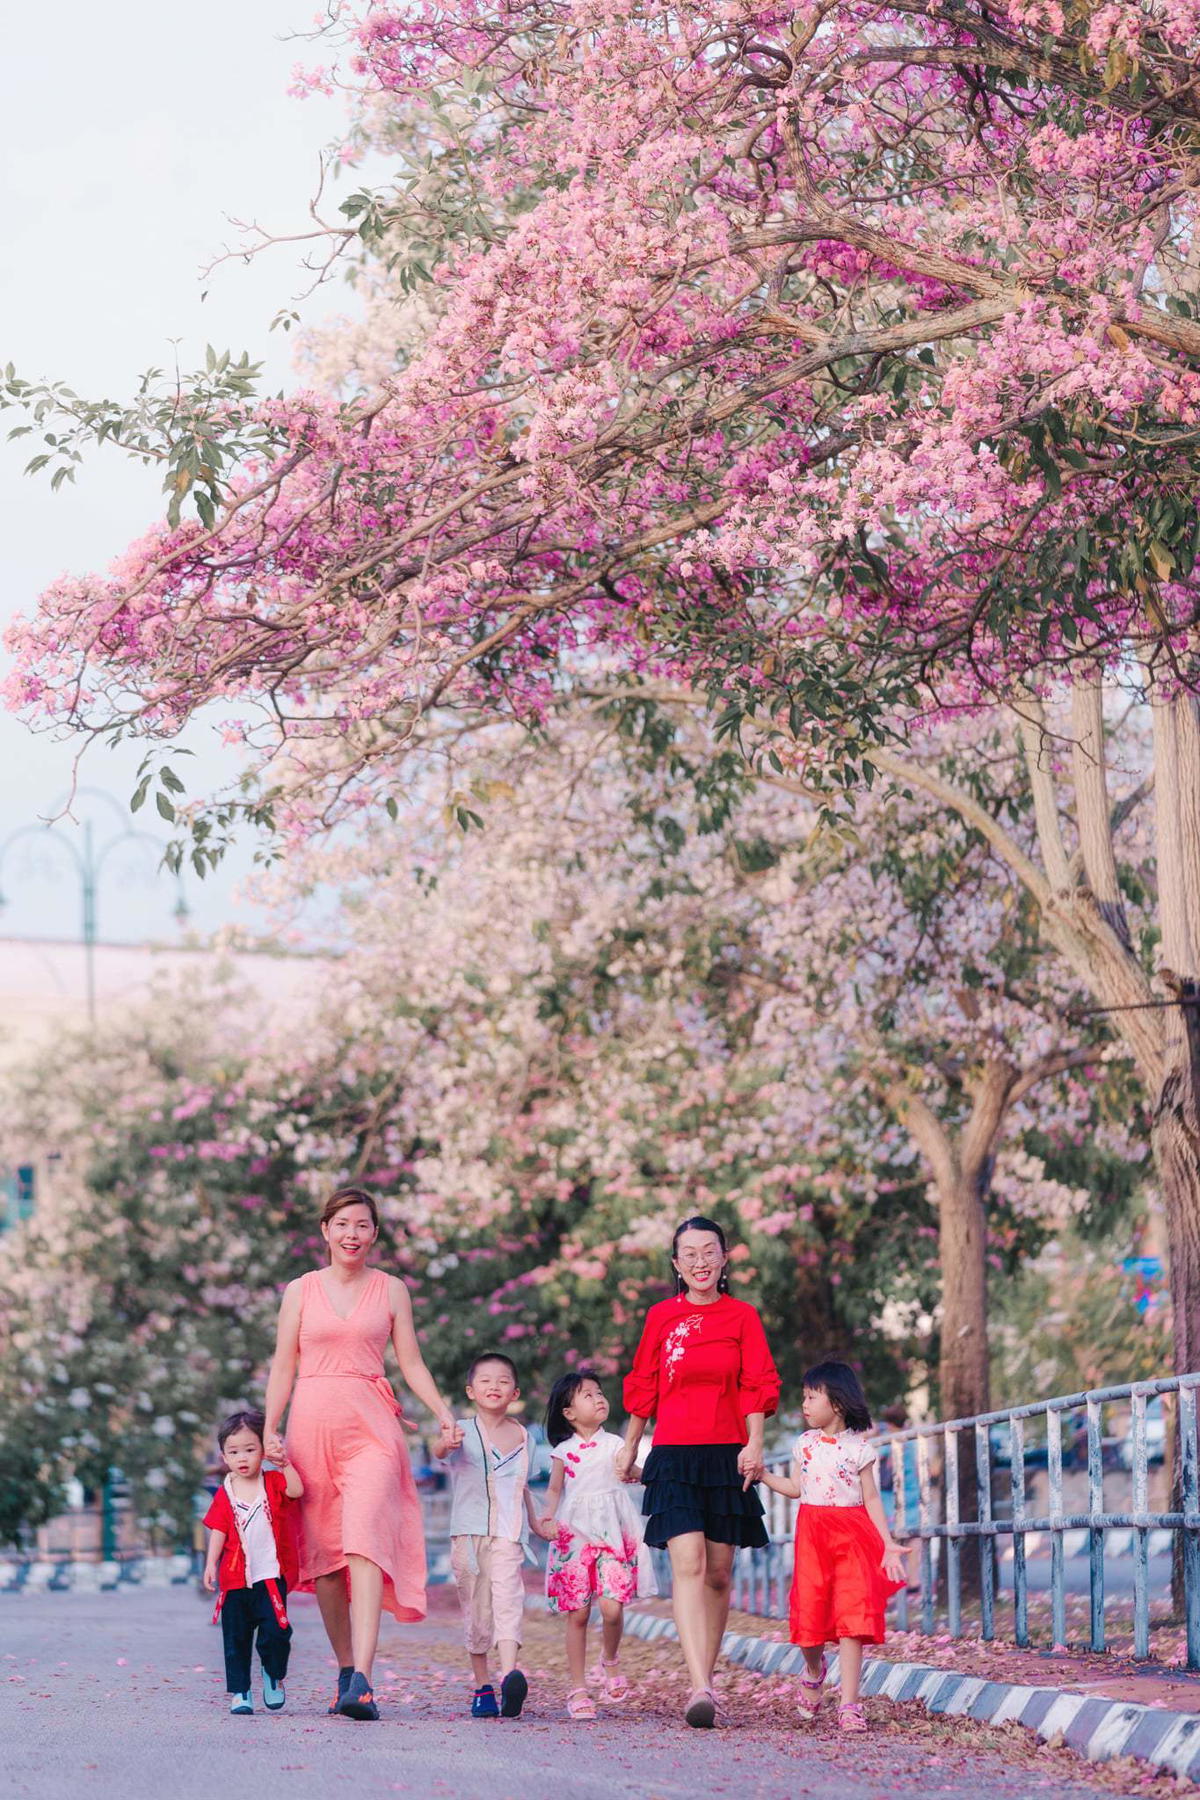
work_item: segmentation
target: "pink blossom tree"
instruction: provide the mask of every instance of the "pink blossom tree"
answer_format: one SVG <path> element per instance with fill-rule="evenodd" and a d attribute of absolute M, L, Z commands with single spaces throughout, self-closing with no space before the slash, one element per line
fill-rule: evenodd
<path fill-rule="evenodd" d="M 298 838 L 394 792 L 405 755 L 448 710 L 535 721 L 599 654 L 709 695 L 730 733 L 756 715 L 779 734 L 766 755 L 835 786 L 880 767 L 908 779 L 902 741 L 916 712 L 1012 700 L 1031 720 L 1053 680 L 1076 685 L 1075 801 L 1052 814 L 1040 749 L 1032 756 L 1042 864 L 990 822 L 1052 940 L 1103 1005 L 1118 1006 L 1155 1114 L 1154 1144 L 1170 1217 L 1177 1362 L 1200 1358 L 1200 1119 L 1192 1022 L 1200 973 L 1200 712 L 1197 707 L 1194 489 L 1198 416 L 1193 65 L 1199 21 L 1193 0 L 1066 10 L 1042 1 L 902 0 L 884 10 L 846 0 L 780 11 L 738 0 L 681 8 L 456 0 L 441 8 L 345 7 L 338 16 L 366 137 L 403 147 L 403 175 L 313 229 L 318 256 L 365 256 L 382 288 L 427 283 L 428 329 L 355 361 L 365 383 L 257 401 L 250 368 L 218 359 L 180 393 L 148 386 L 133 407 L 89 403 L 6 376 L 5 397 L 51 431 L 39 454 L 61 478 L 98 435 L 163 464 L 170 513 L 104 577 L 60 582 L 13 638 L 21 662 L 10 695 L 39 718 L 100 734 L 135 729 L 162 740 L 211 701 L 237 720 L 263 784 L 251 810 Z M 1157 993 L 1142 949 L 1124 941 L 1108 829 L 1097 685 L 1137 666 L 1153 709 L 1159 918 L 1172 995 Z M 201 865 L 238 809 L 195 821 Z"/>

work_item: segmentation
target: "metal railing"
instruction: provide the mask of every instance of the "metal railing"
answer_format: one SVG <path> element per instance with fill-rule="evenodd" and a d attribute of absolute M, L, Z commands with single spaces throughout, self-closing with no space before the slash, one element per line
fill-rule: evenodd
<path fill-rule="evenodd" d="M 999 1541 L 1011 1539 L 1012 1639 L 1020 1647 L 1030 1643 L 1028 1540 L 1049 1538 L 1050 1619 L 1053 1645 L 1065 1645 L 1067 1630 L 1066 1538 L 1077 1534 L 1087 1546 L 1088 1649 L 1106 1650 L 1106 1542 L 1119 1531 L 1132 1558 L 1133 1657 L 1145 1660 L 1150 1655 L 1151 1532 L 1170 1533 L 1169 1548 L 1181 1548 L 1187 1668 L 1200 1670 L 1200 1463 L 1197 1445 L 1197 1373 L 1066 1395 L 972 1417 L 915 1426 L 876 1437 L 881 1484 L 890 1487 L 894 1503 L 893 1534 L 919 1544 L 921 1630 L 932 1634 L 942 1613 L 950 1636 L 964 1636 L 963 1544 L 979 1544 L 978 1618 L 982 1639 L 996 1638 Z M 734 1576 L 734 1604 L 743 1610 L 773 1616 L 786 1616 L 796 1502 L 763 1490 L 770 1543 L 765 1550 L 739 1555 Z M 1173 1395 L 1179 1510 L 1149 1510 L 1148 1402 Z M 1079 1421 L 1073 1450 L 1087 1504 L 1068 1503 L 1064 1494 L 1063 1426 L 1067 1420 Z M 1116 1469 L 1107 1458 L 1114 1444 L 1104 1433 L 1105 1408 L 1128 1406 L 1128 1433 L 1116 1445 L 1125 1461 Z M 1121 1474 L 1130 1502 L 1126 1510 L 1108 1510 L 1105 1494 Z M 1045 1509 L 1030 1508 L 1030 1476 L 1045 1467 Z M 963 1474 L 974 1469 L 972 1517 L 962 1518 Z M 895 1600 L 895 1624 L 908 1630 L 912 1607 L 904 1591 Z M 1170 1565 L 1155 1589 L 1170 1596 Z M 1171 1450 L 1164 1436 L 1162 1460 L 1170 1480 Z M 917 1518 L 908 1516 L 915 1487 Z"/>

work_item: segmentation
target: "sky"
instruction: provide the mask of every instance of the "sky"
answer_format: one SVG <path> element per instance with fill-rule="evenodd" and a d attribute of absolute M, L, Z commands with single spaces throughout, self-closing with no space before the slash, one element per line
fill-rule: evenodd
<path fill-rule="evenodd" d="M 197 366 L 207 342 L 264 360 L 273 390 L 290 383 L 291 340 L 269 324 L 305 285 L 297 249 L 279 248 L 254 261 L 235 260 L 200 278 L 215 254 L 242 241 L 232 219 L 254 220 L 278 233 L 305 229 L 322 147 L 339 137 L 344 115 L 340 98 L 289 98 L 290 70 L 326 60 L 320 46 L 294 39 L 312 23 L 312 0 L 210 0 L 198 10 L 134 0 L 103 8 L 91 0 L 60 0 L 52 10 L 4 7 L 0 29 L 0 359 L 29 380 L 59 379 L 82 395 L 125 399 L 147 367 Z M 80 930 L 81 902 L 77 858 L 85 819 L 92 819 L 94 848 L 106 851 L 98 887 L 98 934 L 112 942 L 173 937 L 177 892 L 170 877 L 155 877 L 155 848 L 115 842 L 129 823 L 166 840 L 167 825 L 127 811 L 141 747 L 89 751 L 79 777 L 97 795 L 81 797 L 67 845 L 25 831 L 55 812 L 68 788 L 77 745 L 58 743 L 0 710 L 0 936 L 74 936 Z M 59 575 L 102 568 L 161 513 L 158 476 L 108 451 L 89 460 L 76 480 L 52 495 L 45 477 L 24 477 L 31 439 L 0 443 L 0 626 L 34 607 L 39 591 Z M 192 928 L 263 930 L 267 921 L 236 894 L 252 859 L 249 843 L 221 873 L 184 890 Z M 211 722 L 189 733 L 188 786 L 210 791 L 236 771 Z M 298 308 L 306 321 L 350 310 L 352 299 L 341 284 L 321 289 Z M 20 419 L 0 412 L 0 438 Z"/>

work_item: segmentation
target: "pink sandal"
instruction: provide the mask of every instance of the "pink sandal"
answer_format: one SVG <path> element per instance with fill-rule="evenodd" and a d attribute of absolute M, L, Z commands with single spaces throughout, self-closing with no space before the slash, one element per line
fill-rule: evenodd
<path fill-rule="evenodd" d="M 567 1709 L 569 1718 L 574 1721 L 596 1720 L 597 1714 L 596 1708 L 587 1687 L 578 1687 L 569 1692 L 567 1698 Z"/>
<path fill-rule="evenodd" d="M 590 1679 L 601 1691 L 604 1698 L 611 1703 L 620 1703 L 627 1698 L 631 1690 L 631 1685 L 628 1679 L 618 1666 L 618 1659 L 607 1660 L 602 1654 L 591 1672 Z"/>
<path fill-rule="evenodd" d="M 868 1728 L 863 1704 L 858 1702 L 844 1704 L 839 1707 L 838 1716 L 839 1729 L 844 1733 L 851 1734 L 867 1733 Z"/>
<path fill-rule="evenodd" d="M 824 1698 L 824 1684 L 827 1676 L 828 1668 L 826 1656 L 822 1654 L 820 1670 L 816 1676 L 811 1676 L 806 1672 L 800 1679 L 796 1705 L 797 1717 L 801 1723 L 812 1723 L 818 1718 L 821 1705 Z"/>

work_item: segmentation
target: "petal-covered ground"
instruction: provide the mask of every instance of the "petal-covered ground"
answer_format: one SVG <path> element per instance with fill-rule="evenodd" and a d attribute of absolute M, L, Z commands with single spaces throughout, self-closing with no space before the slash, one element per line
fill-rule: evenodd
<path fill-rule="evenodd" d="M 842 1739 L 831 1718 L 812 1730 L 798 1726 L 792 1710 L 792 1684 L 726 1668 L 720 1680 L 723 1726 L 712 1732 L 691 1731 L 679 1720 L 685 1687 L 675 1646 L 630 1640 L 623 1657 L 637 1686 L 630 1701 L 585 1724 L 567 1720 L 563 1625 L 530 1608 L 525 1661 L 532 1682 L 529 1704 L 519 1723 L 473 1721 L 468 1715 L 470 1682 L 450 1593 L 434 1590 L 432 1616 L 423 1626 L 385 1627 L 375 1676 L 383 1720 L 361 1725 L 325 1715 L 333 1674 L 315 1603 L 302 1598 L 293 1605 L 296 1638 L 285 1713 L 230 1718 L 210 1598 L 184 1589 L 0 1597 L 0 1738 L 4 1793 L 18 1800 L 208 1800 L 224 1792 L 294 1800 L 368 1800 L 394 1795 L 479 1800 L 769 1800 L 1029 1800 L 1088 1800 L 1088 1796 L 1195 1793 L 1133 1767 L 1091 1766 L 1012 1727 L 999 1730 L 930 1717 L 917 1707 L 870 1702 L 871 1733 L 864 1739 Z"/>

